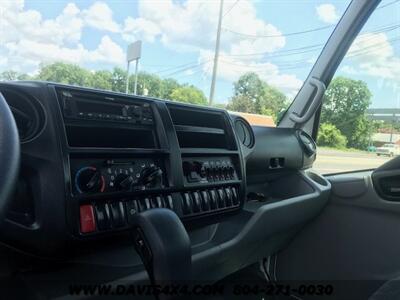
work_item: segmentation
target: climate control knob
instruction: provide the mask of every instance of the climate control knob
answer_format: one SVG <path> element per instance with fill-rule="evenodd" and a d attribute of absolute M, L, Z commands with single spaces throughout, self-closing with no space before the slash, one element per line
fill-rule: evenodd
<path fill-rule="evenodd" d="M 152 166 L 142 170 L 140 178 L 140 182 L 143 186 L 150 187 L 154 187 L 162 183 L 162 175 L 163 173 L 161 168 L 157 166 Z"/>
<path fill-rule="evenodd" d="M 95 167 L 89 166 L 91 167 L 84 167 L 79 170 L 78 171 L 75 176 L 75 186 L 76 190 L 80 193 L 92 193 L 103 192 L 105 188 L 105 182 L 104 178 L 100 172 Z"/>
<path fill-rule="evenodd" d="M 116 176 L 114 186 L 119 190 L 125 190 L 125 191 L 130 189 L 134 181 L 132 177 L 126 174 L 122 173 Z"/>

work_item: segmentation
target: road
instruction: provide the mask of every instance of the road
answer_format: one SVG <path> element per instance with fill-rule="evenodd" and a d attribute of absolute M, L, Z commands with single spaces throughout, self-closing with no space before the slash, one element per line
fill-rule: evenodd
<path fill-rule="evenodd" d="M 319 149 L 317 155 L 317 159 L 314 164 L 313 168 L 317 171 L 322 174 L 336 173 L 350 171 L 375 168 L 381 165 L 391 159 L 387 157 L 378 156 L 374 153 L 345 151 L 326 149 Z"/>

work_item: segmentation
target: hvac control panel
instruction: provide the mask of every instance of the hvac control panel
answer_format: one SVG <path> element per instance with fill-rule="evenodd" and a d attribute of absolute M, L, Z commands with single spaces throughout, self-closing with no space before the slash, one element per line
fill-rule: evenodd
<path fill-rule="evenodd" d="M 164 208 L 172 210 L 184 221 L 189 221 L 196 219 L 239 209 L 241 205 L 241 188 L 240 173 L 236 167 L 234 159 L 229 156 L 219 156 L 215 157 L 182 157 L 182 164 L 184 179 L 184 186 L 169 186 L 164 159 L 149 157 L 95 159 L 79 158 L 71 158 L 71 187 L 72 195 L 79 208 L 76 212 L 75 222 L 78 233 L 82 236 L 111 232 L 118 230 L 129 229 L 133 224 L 136 215 L 149 209 Z"/>
<path fill-rule="evenodd" d="M 100 193 L 107 193 L 125 191 L 138 191 L 164 188 L 166 183 L 164 167 L 160 160 L 149 158 L 137 158 L 133 159 L 96 159 L 92 160 L 82 159 L 72 159 L 71 165 L 72 191 L 74 195 L 82 195 Z"/>

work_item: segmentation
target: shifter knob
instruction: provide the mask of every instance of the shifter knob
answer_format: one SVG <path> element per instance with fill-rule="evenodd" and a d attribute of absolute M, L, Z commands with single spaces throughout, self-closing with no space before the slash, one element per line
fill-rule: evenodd
<path fill-rule="evenodd" d="M 148 272 L 150 279 L 153 284 L 168 284 L 190 280 L 191 276 L 191 245 L 189 237 L 185 228 L 177 215 L 170 210 L 163 208 L 157 208 L 148 210 L 136 215 L 134 222 L 135 227 L 134 232 L 134 242 L 136 250 L 140 256 Z"/>

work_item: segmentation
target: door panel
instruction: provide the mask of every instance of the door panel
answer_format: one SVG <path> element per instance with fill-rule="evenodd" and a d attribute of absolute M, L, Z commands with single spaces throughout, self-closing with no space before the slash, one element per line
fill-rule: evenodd
<path fill-rule="evenodd" d="M 353 292 L 360 299 L 364 299 L 378 288 L 383 282 L 400 276 L 400 202 L 387 201 L 381 198 L 375 190 L 372 178 L 379 174 L 379 168 L 374 173 L 368 172 L 346 174 L 327 177 L 332 185 L 332 191 L 329 203 L 321 214 L 300 233 L 296 237 L 288 247 L 278 255 L 277 272 L 279 280 L 325 280 L 343 289 L 338 293 L 346 293 Z M 337 294 L 339 299 L 344 295 Z"/>

